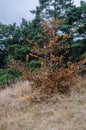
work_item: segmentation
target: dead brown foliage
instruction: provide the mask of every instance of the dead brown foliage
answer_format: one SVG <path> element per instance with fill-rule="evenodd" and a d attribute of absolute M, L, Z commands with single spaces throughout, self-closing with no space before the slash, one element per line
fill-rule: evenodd
<path fill-rule="evenodd" d="M 59 27 L 62 23 L 59 21 L 51 21 L 51 23 L 49 26 L 46 22 L 45 20 L 42 24 L 43 24 L 44 30 L 46 30 L 45 39 L 47 38 L 47 41 L 49 42 L 43 43 L 43 48 L 40 48 L 38 44 L 37 43 L 33 43 L 34 45 L 32 49 L 32 52 L 40 59 L 39 55 L 43 54 L 45 56 L 40 60 L 42 60 L 41 65 L 42 63 L 42 70 L 37 74 L 34 76 L 29 72 L 27 66 L 23 66 L 21 62 L 16 63 L 15 60 L 13 60 L 10 67 L 15 69 L 21 72 L 22 74 L 23 79 L 27 79 L 35 84 L 35 88 L 38 88 L 39 94 L 42 97 L 49 97 L 55 93 L 60 92 L 60 93 L 69 94 L 71 88 L 74 83 L 74 77 L 76 80 L 76 76 L 81 70 L 79 69 L 83 69 L 81 67 L 85 62 L 86 64 L 86 59 L 84 59 L 76 63 L 72 63 L 68 61 L 65 61 L 66 57 L 66 55 L 68 55 L 70 51 L 70 46 L 63 46 L 63 45 L 70 36 L 70 34 L 65 34 L 62 36 L 57 36 L 55 33 L 56 28 L 60 28 Z M 63 40 L 59 40 L 60 37 Z M 26 63 L 28 60 L 27 58 Z M 53 26 L 51 27 L 50 25 L 51 25 Z"/>

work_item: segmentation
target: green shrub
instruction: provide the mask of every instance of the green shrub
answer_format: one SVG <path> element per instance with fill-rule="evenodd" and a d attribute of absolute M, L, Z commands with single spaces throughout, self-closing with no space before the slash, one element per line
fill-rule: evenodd
<path fill-rule="evenodd" d="M 0 83 L 1 87 L 3 85 L 9 84 L 15 81 L 15 79 L 20 77 L 20 73 L 14 70 L 10 69 L 0 69 Z"/>
<path fill-rule="evenodd" d="M 32 70 L 36 70 L 40 68 L 41 68 L 41 61 L 39 60 L 32 60 L 29 65 L 29 68 Z"/>
<path fill-rule="evenodd" d="M 81 56 L 81 58 L 85 58 L 86 56 L 86 52 L 84 52 Z"/>

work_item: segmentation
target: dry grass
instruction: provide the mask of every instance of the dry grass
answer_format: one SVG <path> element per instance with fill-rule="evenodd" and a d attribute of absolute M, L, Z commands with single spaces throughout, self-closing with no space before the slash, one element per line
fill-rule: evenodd
<path fill-rule="evenodd" d="M 79 81 L 72 89 L 71 95 L 70 96 L 66 96 L 61 94 L 54 94 L 52 98 L 45 102 L 32 103 L 31 101 L 34 94 L 39 93 L 35 90 L 34 92 L 34 87 L 31 82 L 30 84 L 28 81 L 22 82 L 24 81 L 21 81 L 15 84 L 14 87 L 10 88 L 7 88 L 1 91 L 0 92 L 0 130 L 85 130 L 86 128 L 86 81 L 85 79 L 80 81 L 80 78 Z"/>

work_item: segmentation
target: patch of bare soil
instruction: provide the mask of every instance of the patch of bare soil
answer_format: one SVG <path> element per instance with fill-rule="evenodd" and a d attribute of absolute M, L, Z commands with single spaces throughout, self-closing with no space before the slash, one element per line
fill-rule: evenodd
<path fill-rule="evenodd" d="M 23 81 L 16 83 L 14 87 L 12 88 L 7 88 L 1 91 L 0 92 L 0 130 L 86 130 L 86 80 L 79 82 L 74 87 L 72 91 L 70 96 L 67 96 L 59 94 L 55 94 L 52 98 L 45 102 L 31 103 L 31 97 L 34 93 L 33 89 L 32 84 L 27 81 L 23 82 Z"/>

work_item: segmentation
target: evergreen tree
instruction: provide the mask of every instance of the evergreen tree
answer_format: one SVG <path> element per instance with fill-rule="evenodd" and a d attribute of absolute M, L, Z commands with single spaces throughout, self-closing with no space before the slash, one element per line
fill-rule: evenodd
<path fill-rule="evenodd" d="M 52 18 L 56 19 L 57 17 L 61 17 L 66 16 L 67 11 L 71 8 L 73 7 L 73 1 L 71 0 L 39 0 L 39 5 L 36 9 L 36 11 L 31 11 L 36 14 L 39 13 L 39 15 L 42 19 L 45 18 Z"/>
<path fill-rule="evenodd" d="M 75 7 L 70 10 L 69 11 L 67 14 L 67 18 L 65 23 L 71 27 L 72 31 L 72 35 L 71 35 L 73 39 L 70 41 L 71 47 L 72 52 L 71 50 L 71 56 L 70 56 L 73 61 L 77 60 L 81 60 L 79 59 L 86 57 L 86 2 L 82 1 L 81 2 L 81 6 L 79 7 Z"/>

